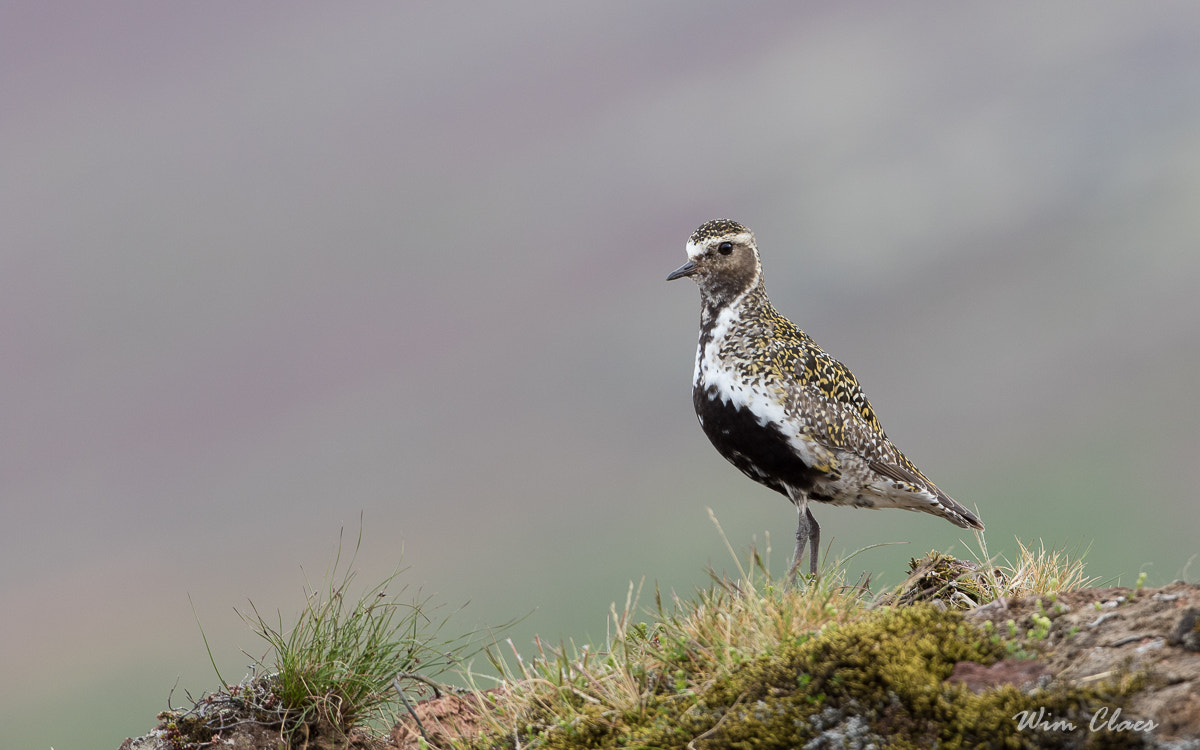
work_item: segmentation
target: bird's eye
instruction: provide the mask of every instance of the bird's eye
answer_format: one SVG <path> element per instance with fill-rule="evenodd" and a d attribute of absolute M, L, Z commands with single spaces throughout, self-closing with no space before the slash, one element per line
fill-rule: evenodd
<path fill-rule="evenodd" d="M 733 246 L 732 242 L 726 241 L 719 244 L 718 249 L 719 253 L 723 255 L 727 255 L 732 254 Z"/>

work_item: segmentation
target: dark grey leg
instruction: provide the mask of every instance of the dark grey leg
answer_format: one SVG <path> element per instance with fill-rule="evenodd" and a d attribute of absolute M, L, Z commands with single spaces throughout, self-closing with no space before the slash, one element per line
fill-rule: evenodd
<path fill-rule="evenodd" d="M 810 538 L 811 532 L 810 522 L 815 523 L 808 509 L 807 496 L 802 492 L 789 489 L 789 497 L 796 506 L 798 511 L 798 524 L 796 532 L 796 544 L 791 565 L 787 575 L 787 583 L 792 583 L 802 564 L 804 550 Z"/>
<path fill-rule="evenodd" d="M 804 550 L 809 537 L 809 530 L 807 509 L 802 507 L 799 511 L 798 525 L 796 533 L 796 544 L 791 565 L 787 575 L 787 580 L 792 582 L 802 563 Z"/>
<path fill-rule="evenodd" d="M 820 535 L 820 527 L 818 523 L 811 513 L 811 509 L 805 507 L 805 515 L 807 520 L 808 538 L 810 545 L 810 573 L 815 576 L 817 573 Z M 798 557 L 794 564 L 798 564 L 799 559 Z"/>

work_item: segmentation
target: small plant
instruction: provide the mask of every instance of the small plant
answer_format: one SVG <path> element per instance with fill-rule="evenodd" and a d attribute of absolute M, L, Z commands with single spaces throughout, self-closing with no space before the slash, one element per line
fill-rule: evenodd
<path fill-rule="evenodd" d="M 1048 636 L 1051 625 L 1051 619 L 1044 614 L 1034 613 L 1031 617 L 1034 627 L 1028 631 L 1028 637 L 1035 640 L 1045 640 Z"/>
<path fill-rule="evenodd" d="M 404 570 L 398 569 L 378 584 L 355 596 L 351 590 L 356 576 L 354 566 L 362 540 L 361 527 L 350 562 L 342 569 L 342 543 L 319 588 L 305 585 L 305 605 L 292 627 L 285 627 L 281 614 L 265 618 L 251 601 L 249 612 L 237 611 L 253 632 L 271 647 L 267 655 L 254 658 L 256 673 L 237 685 L 228 685 L 217 671 L 223 689 L 202 699 L 188 712 L 173 712 L 177 718 L 188 718 L 195 727 L 191 737 L 203 739 L 203 732 L 228 729 L 239 724 L 252 723 L 277 728 L 289 745 L 307 745 L 310 738 L 325 735 L 341 740 L 355 727 L 390 726 L 395 707 L 408 701 L 398 693 L 402 680 L 427 683 L 460 659 L 473 640 L 470 633 L 448 641 L 437 641 L 437 634 L 449 618 L 434 622 L 429 616 L 429 599 L 418 594 L 410 600 L 401 600 L 406 587 L 389 593 Z"/>
<path fill-rule="evenodd" d="M 432 622 L 426 612 L 429 599 L 418 596 L 407 602 L 387 591 L 404 570 L 398 570 L 354 599 L 349 591 L 356 575 L 353 568 L 361 543 L 361 527 L 352 558 L 340 576 L 341 546 L 319 590 L 306 586 L 306 604 L 293 627 L 285 630 L 280 614 L 272 621 L 262 616 L 251 602 L 251 614 L 239 613 L 255 634 L 267 642 L 275 655 L 270 665 L 259 663 L 274 674 L 274 685 L 286 717 L 285 728 L 326 723 L 344 735 L 352 728 L 386 716 L 384 709 L 397 700 L 392 681 L 420 671 L 435 674 L 450 666 L 453 656 L 432 647 L 435 634 L 446 621 Z"/>

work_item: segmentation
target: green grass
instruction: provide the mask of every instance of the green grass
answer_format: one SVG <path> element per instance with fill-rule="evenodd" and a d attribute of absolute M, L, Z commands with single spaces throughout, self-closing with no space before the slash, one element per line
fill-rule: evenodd
<path fill-rule="evenodd" d="M 406 699 L 397 691 L 413 681 L 430 682 L 467 655 L 475 640 L 472 632 L 447 640 L 438 637 L 450 616 L 432 620 L 430 599 L 419 594 L 405 598 L 407 588 L 398 582 L 404 570 L 399 568 L 375 585 L 355 593 L 355 563 L 362 541 L 361 526 L 352 556 L 343 568 L 341 536 L 336 556 L 318 587 L 305 582 L 305 605 L 291 627 L 285 626 L 281 613 L 265 617 L 251 601 L 247 612 L 237 613 L 270 648 L 265 655 L 254 658 L 257 673 L 233 686 L 216 673 L 224 688 L 202 699 L 191 710 L 171 712 L 178 744 L 207 741 L 214 730 L 251 722 L 278 728 L 281 739 L 299 747 L 318 735 L 344 738 L 355 728 L 385 729 L 391 726 Z"/>
<path fill-rule="evenodd" d="M 323 722 L 343 733 L 376 719 L 385 720 L 397 697 L 392 687 L 397 675 L 423 671 L 436 674 L 447 666 L 441 653 L 430 648 L 430 641 L 443 623 L 432 622 L 426 613 L 428 598 L 403 601 L 387 591 L 404 571 L 399 570 L 355 597 L 349 592 L 356 576 L 353 566 L 361 541 L 361 531 L 354 555 L 340 576 L 341 549 L 319 589 L 306 585 L 305 606 L 292 628 L 286 629 L 279 612 L 273 621 L 261 615 L 251 601 L 249 613 L 239 613 L 255 633 L 271 647 L 270 663 L 258 663 L 275 675 L 273 687 L 285 716 L 285 724 L 311 725 Z"/>

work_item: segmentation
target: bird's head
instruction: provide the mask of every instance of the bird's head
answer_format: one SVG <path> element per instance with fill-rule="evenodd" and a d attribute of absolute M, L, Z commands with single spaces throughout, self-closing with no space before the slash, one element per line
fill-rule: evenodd
<path fill-rule="evenodd" d="M 760 282 L 762 274 L 757 246 L 753 233 L 744 225 L 728 219 L 717 219 L 702 224 L 691 236 L 686 246 L 689 261 L 668 275 L 667 281 L 689 276 L 697 283 L 706 302 L 719 305 L 728 303 Z"/>

